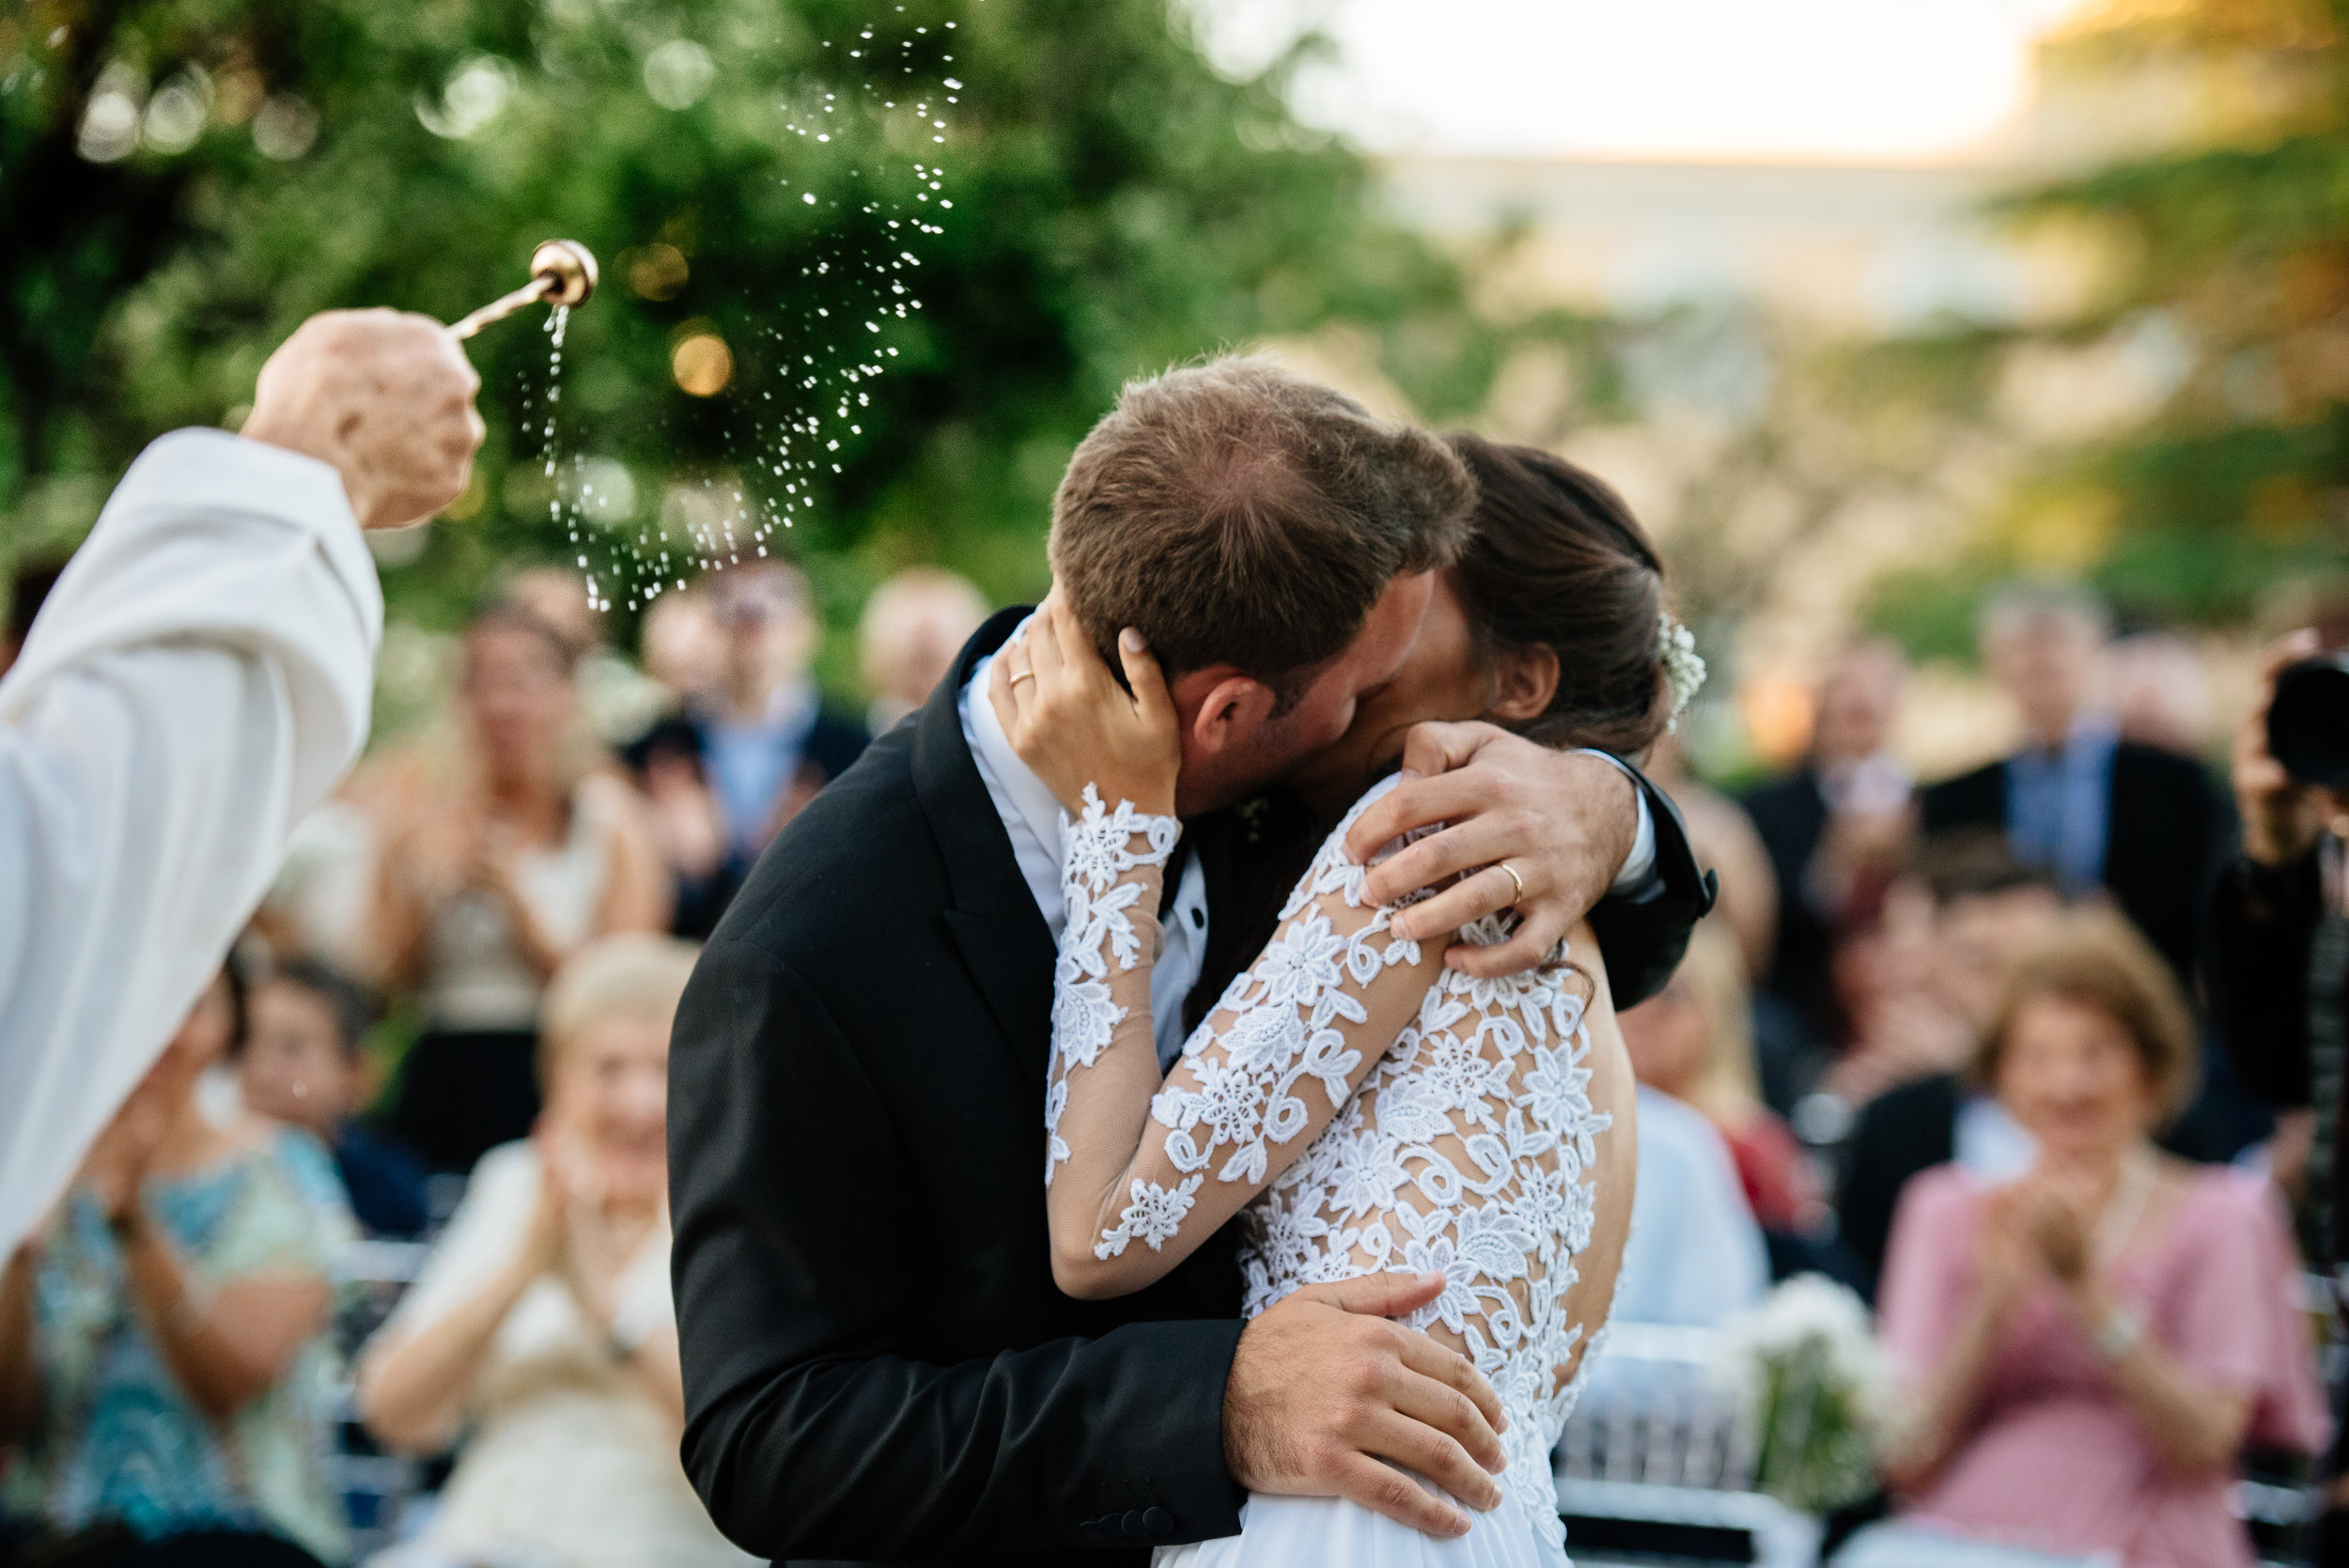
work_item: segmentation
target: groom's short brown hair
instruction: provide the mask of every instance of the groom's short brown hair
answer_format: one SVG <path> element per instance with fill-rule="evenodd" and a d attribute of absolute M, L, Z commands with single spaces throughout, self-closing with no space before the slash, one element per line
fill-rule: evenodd
<path fill-rule="evenodd" d="M 1283 708 L 1299 697 L 1315 669 L 1345 650 L 1393 578 L 1449 565 L 1467 539 L 1476 489 L 1469 471 L 1442 441 L 1410 427 L 1377 419 L 1353 400 L 1256 357 L 1228 357 L 1128 383 L 1115 407 L 1078 446 L 1055 497 L 1049 556 L 1063 597 L 1115 668 L 1114 640 L 1124 626 L 1141 629 L 1168 675 L 1227 662 L 1272 689 Z"/>

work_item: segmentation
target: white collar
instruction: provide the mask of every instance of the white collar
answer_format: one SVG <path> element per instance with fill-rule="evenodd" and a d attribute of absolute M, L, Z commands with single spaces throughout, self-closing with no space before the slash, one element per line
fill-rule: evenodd
<path fill-rule="evenodd" d="M 1052 792 L 1015 751 L 990 696 L 989 678 L 995 655 L 990 654 L 975 663 L 962 698 L 974 759 L 984 776 L 997 787 L 1056 865 L 1063 849 L 1062 807 Z"/>

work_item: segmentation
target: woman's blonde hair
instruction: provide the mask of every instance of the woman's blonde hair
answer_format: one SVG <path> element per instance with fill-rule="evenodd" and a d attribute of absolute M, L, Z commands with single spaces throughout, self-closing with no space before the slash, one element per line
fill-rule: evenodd
<path fill-rule="evenodd" d="M 2176 1117 L 2193 1098 L 2201 1078 L 2194 1023 L 2182 991 L 2166 963 L 2126 919 L 2107 909 L 2090 908 L 2066 914 L 2047 936 L 2015 960 L 2004 977 L 1997 1005 L 1978 1043 L 1970 1075 L 1978 1086 L 1994 1092 L 2007 1036 L 2023 1006 L 2035 999 L 2056 998 L 2098 1011 L 2122 1027 L 2132 1040 L 2162 1125 Z"/>
<path fill-rule="evenodd" d="M 541 1002 L 537 1067 L 542 1093 L 551 1091 L 564 1053 L 591 1024 L 606 1017 L 620 1016 L 670 1025 L 699 954 L 695 943 L 652 933 L 624 933 L 594 939 L 582 946 L 561 967 L 547 988 Z"/>
<path fill-rule="evenodd" d="M 1752 1028 L 1750 992 L 1742 956 L 1735 937 L 1721 922 L 1703 922 L 1693 930 L 1687 953 L 1673 977 L 1703 1019 L 1703 1056 L 1688 1090 L 1688 1101 L 1716 1120 L 1733 1125 L 1742 1123 L 1762 1105 Z"/>

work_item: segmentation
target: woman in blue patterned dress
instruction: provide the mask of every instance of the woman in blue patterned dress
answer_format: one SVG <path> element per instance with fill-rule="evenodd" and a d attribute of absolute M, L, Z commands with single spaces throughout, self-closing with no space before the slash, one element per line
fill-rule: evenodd
<path fill-rule="evenodd" d="M 307 1136 L 250 1117 L 217 1126 L 197 1104 L 197 1079 L 235 1037 L 241 1007 L 233 984 L 224 972 L 103 1133 L 50 1223 L 10 1259 L 0 1282 L 0 1441 L 20 1450 L 5 1480 L 8 1503 L 62 1536 L 116 1524 L 148 1542 L 199 1533 L 245 1532 L 275 1536 L 332 1563 L 347 1555 L 344 1516 L 325 1473 L 331 1435 L 326 1400 L 332 1254 L 340 1228 L 325 1196 L 334 1190 L 331 1163 Z"/>

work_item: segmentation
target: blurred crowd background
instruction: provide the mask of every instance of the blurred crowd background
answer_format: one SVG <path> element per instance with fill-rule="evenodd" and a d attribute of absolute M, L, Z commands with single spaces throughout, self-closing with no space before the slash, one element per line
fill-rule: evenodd
<path fill-rule="evenodd" d="M 678 1391 L 665 1287 L 661 1059 L 681 974 L 758 851 L 860 749 L 919 705 L 988 609 L 1039 595 L 1050 492 L 1073 444 L 1126 376 L 1229 343 L 1259 345 L 1392 414 L 1558 449 L 1621 487 L 1659 539 L 1715 680 L 1656 756 L 1723 896 L 1667 992 L 1624 1018 L 1642 1087 L 1641 1219 L 1617 1317 L 1669 1328 L 1719 1329 L 1794 1275 L 1823 1274 L 1881 1307 L 1911 1185 L 1939 1166 L 2012 1177 L 2054 1129 L 2158 1127 L 2163 1148 L 2243 1183 L 2239 1216 L 2293 1213 L 2304 1247 L 2323 1224 L 2311 1114 L 2250 1094 L 2209 969 L 2211 902 L 2240 853 L 2228 740 L 2254 710 L 2256 649 L 2290 626 L 2347 644 L 2349 228 L 2335 171 L 2349 142 L 2349 17 L 2322 0 L 2139 0 L 2010 8 L 2030 70 L 2013 113 L 1941 147 L 1706 156 L 1375 147 L 1311 108 L 1347 56 L 1327 39 L 1147 0 L 496 5 L 28 0 L 0 16 L 0 210 L 42 215 L 0 241 L 0 543 L 15 638 L 138 445 L 176 424 L 234 423 L 262 354 L 314 308 L 381 302 L 454 317 L 507 283 L 536 240 L 574 233 L 607 259 L 604 291 L 568 324 L 558 435 L 546 445 L 547 343 L 519 327 L 475 340 L 490 434 L 473 490 L 439 523 L 374 540 L 391 610 L 370 756 L 303 833 L 249 938 L 0 1295 L 0 1502 L 21 1533 L 259 1516 L 325 1561 L 390 1547 L 416 1563 L 725 1560 L 674 1462 Z M 769 495 L 757 412 L 801 347 L 838 350 L 829 303 L 891 238 L 858 185 L 920 157 L 943 164 L 914 292 L 835 455 Z M 2264 1392 L 2227 1452 L 2319 1447 L 2304 1358 L 2317 1322 L 2281 1223 L 2210 1329 Z M 153 1213 L 247 1332 L 193 1348 L 125 1326 L 170 1319 L 171 1295 L 102 1234 L 89 1192 L 145 1181 Z M 2095 1002 L 2134 1064 L 2078 1104 L 2012 1079 L 2009 1045 L 2032 987 Z M 237 1466 L 192 1426 L 180 1473 L 109 1467 L 108 1423 L 174 1421 L 166 1382 L 239 1432 Z M 865 91 L 898 61 L 957 92 L 937 132 Z M 589 573 L 630 548 L 661 559 L 663 591 L 617 602 Z M 688 545 L 787 511 L 792 528 L 704 574 Z M 1939 1266 L 1910 1225 L 1911 1279 Z"/>

